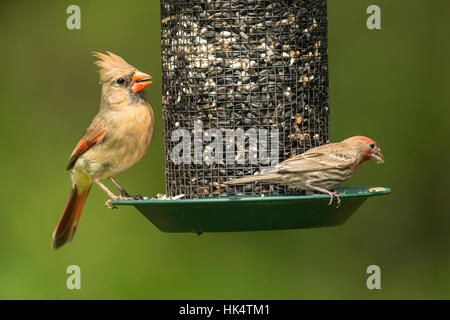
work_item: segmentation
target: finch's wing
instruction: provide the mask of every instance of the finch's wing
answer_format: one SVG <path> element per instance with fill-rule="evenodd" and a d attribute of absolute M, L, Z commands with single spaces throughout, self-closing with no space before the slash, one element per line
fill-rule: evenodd
<path fill-rule="evenodd" d="M 353 166 L 355 161 L 355 156 L 353 152 L 349 152 L 348 148 L 345 148 L 337 143 L 322 146 L 311 149 L 304 153 L 281 162 L 276 168 L 276 173 L 293 173 L 324 170 L 334 168 L 341 169 L 349 166 Z"/>
<path fill-rule="evenodd" d="M 99 120 L 97 121 L 93 121 L 84 134 L 73 151 L 70 157 L 69 162 L 66 168 L 66 170 L 72 169 L 77 159 L 86 151 L 95 145 L 99 143 L 105 138 L 106 132 L 106 122 L 103 120 Z"/>

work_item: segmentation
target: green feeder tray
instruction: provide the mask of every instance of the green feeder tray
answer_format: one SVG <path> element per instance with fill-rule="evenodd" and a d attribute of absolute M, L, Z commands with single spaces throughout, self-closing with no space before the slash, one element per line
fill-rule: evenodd
<path fill-rule="evenodd" d="M 341 225 L 360 207 L 362 203 L 370 197 L 388 194 L 392 191 L 388 188 L 357 187 L 337 188 L 341 201 L 340 207 L 336 208 L 335 198 L 332 205 L 328 205 L 330 199 L 329 195 L 292 196 L 236 197 L 220 198 L 165 200 L 137 200 L 113 201 L 113 205 L 133 205 L 162 232 L 223 232 L 298 229 Z"/>

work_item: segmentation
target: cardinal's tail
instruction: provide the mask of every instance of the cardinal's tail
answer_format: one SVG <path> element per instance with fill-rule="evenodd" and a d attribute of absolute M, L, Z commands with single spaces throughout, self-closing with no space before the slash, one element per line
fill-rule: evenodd
<path fill-rule="evenodd" d="M 88 195 L 91 188 L 90 185 L 85 191 L 80 194 L 78 193 L 76 184 L 74 185 L 71 192 L 68 200 L 62 215 L 53 233 L 52 248 L 56 249 L 68 242 L 70 242 L 76 230 L 77 225 L 81 215 L 81 213 Z"/>

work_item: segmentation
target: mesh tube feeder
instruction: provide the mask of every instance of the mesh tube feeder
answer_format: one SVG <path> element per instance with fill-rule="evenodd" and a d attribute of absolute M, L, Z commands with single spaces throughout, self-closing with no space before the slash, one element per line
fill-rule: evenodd
<path fill-rule="evenodd" d="M 163 102 L 166 156 L 166 193 L 170 195 L 184 194 L 188 198 L 211 196 L 254 195 L 269 192 L 274 195 L 284 195 L 291 191 L 285 187 L 276 185 L 250 184 L 221 189 L 219 185 L 230 179 L 254 174 L 264 167 L 304 152 L 309 149 L 329 142 L 329 129 L 326 1 L 179 1 L 163 0 L 161 4 L 162 22 L 161 34 L 163 74 Z M 180 141 L 173 141 L 172 136 L 177 129 L 184 129 L 193 134 L 188 163 L 177 164 L 173 159 L 173 150 Z M 215 131 L 222 136 L 221 155 L 214 154 L 214 163 L 208 164 L 208 147 L 212 145 L 208 135 Z M 245 141 L 234 140 L 230 132 L 242 136 L 243 132 L 247 134 Z M 276 134 L 277 145 L 269 145 L 274 142 L 271 135 Z M 269 153 L 262 162 L 261 152 Z"/>
<path fill-rule="evenodd" d="M 306 196 L 303 192 L 290 190 L 283 186 L 260 183 L 225 187 L 223 183 L 231 179 L 256 174 L 263 169 L 320 145 L 329 143 L 329 116 L 327 34 L 327 5 L 325 0 L 161 0 L 162 103 L 164 123 L 166 190 L 168 196 L 184 195 L 183 200 L 161 200 L 115 201 L 114 204 L 132 204 L 161 230 L 169 232 L 209 232 L 305 228 L 342 224 L 368 196 L 389 193 L 389 189 L 371 191 L 367 188 L 341 189 L 343 203 L 339 209 L 327 205 L 330 197 L 322 195 Z M 344 198 L 355 199 L 351 203 Z"/>

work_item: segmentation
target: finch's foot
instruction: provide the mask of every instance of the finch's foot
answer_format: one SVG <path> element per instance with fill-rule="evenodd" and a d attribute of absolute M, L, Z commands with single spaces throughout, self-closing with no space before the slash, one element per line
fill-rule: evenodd
<path fill-rule="evenodd" d="M 339 208 L 340 206 L 341 201 L 339 196 L 337 192 L 330 192 L 330 200 L 328 205 L 331 205 L 333 201 L 333 195 L 336 198 L 337 202 L 336 208 Z"/>
<path fill-rule="evenodd" d="M 330 196 L 330 200 L 328 204 L 329 205 L 331 205 L 333 201 L 333 197 L 336 197 L 337 201 L 337 204 L 336 208 L 339 208 L 341 201 L 339 196 L 337 192 L 331 192 L 323 188 L 312 186 L 307 186 L 311 189 L 321 192 Z"/>
<path fill-rule="evenodd" d="M 332 194 L 336 197 L 337 201 L 336 209 L 337 208 L 341 207 L 340 206 L 341 201 L 339 196 L 337 192 L 333 192 Z"/>
<path fill-rule="evenodd" d="M 333 199 L 333 193 L 330 193 L 330 200 L 328 204 L 330 207 L 332 205 Z"/>

